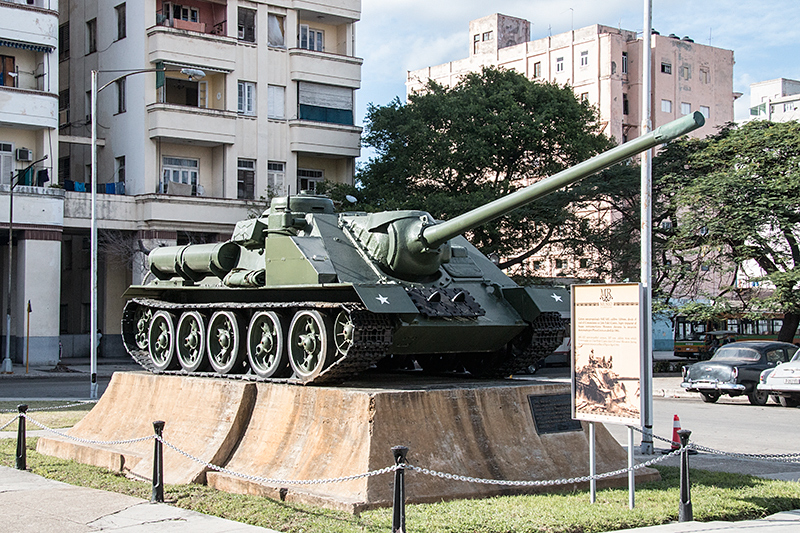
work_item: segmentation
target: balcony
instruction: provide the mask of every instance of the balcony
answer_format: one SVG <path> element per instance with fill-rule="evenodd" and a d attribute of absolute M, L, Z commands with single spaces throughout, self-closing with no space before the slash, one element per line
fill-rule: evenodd
<path fill-rule="evenodd" d="M 359 20 L 361 13 L 361 0 L 295 0 L 293 4 L 295 8 L 301 16 L 323 16 L 327 15 L 339 17 L 353 21 Z"/>
<path fill-rule="evenodd" d="M 302 120 L 290 120 L 289 124 L 290 128 L 290 151 L 342 157 L 360 157 L 360 137 L 362 129 L 361 127 Z"/>
<path fill-rule="evenodd" d="M 166 103 L 154 103 L 147 106 L 149 126 L 149 137 L 154 140 L 159 139 L 182 144 L 192 144 L 200 146 L 215 146 L 234 143 L 236 134 L 235 130 L 237 113 L 233 112 Z"/>
<path fill-rule="evenodd" d="M 236 57 L 236 39 L 217 35 L 183 31 L 179 29 L 162 26 L 157 26 L 147 29 L 147 48 L 149 62 L 154 64 L 159 62 L 198 66 L 200 68 L 215 69 L 221 71 L 230 72 L 235 69 Z"/>
<path fill-rule="evenodd" d="M 0 9 L 2 13 L 0 20 L 0 42 L 8 40 L 17 44 L 28 43 L 52 50 L 56 48 L 58 41 L 58 11 L 48 9 L 51 3 L 47 0 L 36 0 L 33 5 L 28 5 L 26 0 L 22 2 L 9 2 L 5 0 L 0 0 Z M 30 22 L 33 15 L 36 19 L 36 24 Z"/>
<path fill-rule="evenodd" d="M 341 86 L 356 89 L 360 88 L 362 58 L 351 57 L 324 52 L 314 51 L 298 48 L 289 50 L 291 77 L 293 81 L 306 81 L 330 85 Z"/>
<path fill-rule="evenodd" d="M 156 24 L 160 26 L 198 33 L 223 36 L 227 36 L 227 6 L 225 1 L 212 2 L 200 0 L 179 0 L 180 4 L 158 0 L 156 6 Z"/>
<path fill-rule="evenodd" d="M 3 103 L 0 107 L 0 123 L 11 124 L 32 129 L 47 128 L 58 129 L 58 96 L 47 92 L 11 87 L 0 86 L 0 99 Z"/>

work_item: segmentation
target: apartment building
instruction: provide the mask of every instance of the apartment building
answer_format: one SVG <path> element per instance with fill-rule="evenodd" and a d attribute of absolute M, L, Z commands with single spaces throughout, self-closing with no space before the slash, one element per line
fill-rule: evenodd
<path fill-rule="evenodd" d="M 57 358 L 59 301 L 51 298 L 53 288 L 57 289 L 60 282 L 60 250 L 63 221 L 63 191 L 48 187 L 55 179 L 53 171 L 58 160 L 58 60 L 57 56 L 58 0 L 7 0 L 0 2 L 0 255 L 2 306 L 7 312 L 2 320 L 2 358 L 8 353 L 12 360 L 23 362 L 26 353 L 48 352 Z"/>
<path fill-rule="evenodd" d="M 24 0 L 0 3 L 0 50 L 3 56 L 2 94 L 8 93 L 14 105 L 0 107 L 0 143 L 4 176 L 45 154 L 49 158 L 26 173 L 25 187 L 14 188 L 14 250 L 18 256 L 30 248 L 31 230 L 17 231 L 26 213 L 19 210 L 26 194 L 32 194 L 36 220 L 52 221 L 46 247 L 37 244 L 37 257 L 31 264 L 39 279 L 14 264 L 14 276 L 28 275 L 27 283 L 12 283 L 17 308 L 11 333 L 17 343 L 29 292 L 38 288 L 52 299 L 48 316 L 33 302 L 34 317 L 45 330 L 50 348 L 36 351 L 39 362 L 56 362 L 61 349 L 63 357 L 89 355 L 90 308 L 91 124 L 97 123 L 97 219 L 99 231 L 98 302 L 101 357 L 121 354 L 120 322 L 125 288 L 145 278 L 144 253 L 155 246 L 227 240 L 237 221 L 264 209 L 270 196 L 315 189 L 321 180 L 352 183 L 356 158 L 360 152 L 360 128 L 354 125 L 355 93 L 360 85 L 362 59 L 355 57 L 354 25 L 360 17 L 360 0 L 189 0 L 174 2 L 159 0 Z M 92 117 L 91 71 L 99 71 L 96 116 Z M 37 213 L 45 207 L 50 218 L 41 219 Z M 35 36 L 18 28 L 36 28 Z"/>
<path fill-rule="evenodd" d="M 469 22 L 469 57 L 407 73 L 407 94 L 422 90 L 429 79 L 446 86 L 454 86 L 466 73 L 479 71 L 484 65 L 516 70 L 530 79 L 548 81 L 570 86 L 576 95 L 598 108 L 603 133 L 622 143 L 641 135 L 642 38 L 633 31 L 596 25 L 530 41 L 531 22 L 497 13 Z M 666 36 L 654 32 L 651 39 L 652 89 L 652 128 L 656 127 L 698 110 L 706 117 L 706 125 L 691 134 L 702 137 L 714 132 L 718 126 L 733 120 L 733 102 L 737 96 L 733 91 L 733 51 L 697 44 L 688 37 Z M 593 257 L 574 257 L 561 250 L 551 250 L 533 258 L 523 267 L 526 272 L 545 277 L 576 276 L 584 279 L 593 277 Z M 614 214 L 599 203 L 595 210 L 584 213 L 600 224 L 607 223 Z"/>
<path fill-rule="evenodd" d="M 750 118 L 782 122 L 794 120 L 800 120 L 800 81 L 782 78 L 759 82 L 750 85 Z"/>

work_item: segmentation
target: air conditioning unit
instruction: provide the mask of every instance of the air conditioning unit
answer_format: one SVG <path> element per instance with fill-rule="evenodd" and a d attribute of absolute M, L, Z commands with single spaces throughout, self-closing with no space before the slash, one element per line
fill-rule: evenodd
<path fill-rule="evenodd" d="M 59 111 L 59 126 L 65 126 L 69 125 L 69 109 L 64 109 Z"/>
<path fill-rule="evenodd" d="M 20 148 L 15 150 L 15 156 L 17 161 L 25 162 L 29 162 L 33 161 L 33 155 L 32 150 L 24 148 Z"/>

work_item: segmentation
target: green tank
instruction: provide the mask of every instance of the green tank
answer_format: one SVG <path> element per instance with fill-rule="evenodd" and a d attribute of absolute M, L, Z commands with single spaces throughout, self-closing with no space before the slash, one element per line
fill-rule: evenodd
<path fill-rule="evenodd" d="M 565 289 L 542 290 L 517 285 L 460 234 L 632 156 L 698 128 L 705 122 L 701 113 L 694 113 L 491 203 L 441 223 L 425 211 L 408 210 L 373 213 L 336 213 L 330 198 L 305 194 L 274 198 L 268 210 L 258 217 L 238 222 L 229 242 L 157 248 L 149 254 L 152 282 L 128 288 L 122 322 L 123 341 L 130 355 L 149 371 L 302 383 L 324 383 L 346 379 L 376 365 L 434 370 L 466 370 L 478 376 L 505 376 L 523 370 L 555 351 L 565 335 L 564 321 L 557 311 L 570 296 Z"/>

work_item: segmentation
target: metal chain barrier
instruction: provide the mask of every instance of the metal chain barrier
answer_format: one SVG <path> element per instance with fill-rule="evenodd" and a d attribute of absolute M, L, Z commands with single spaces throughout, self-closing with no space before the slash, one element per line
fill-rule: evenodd
<path fill-rule="evenodd" d="M 84 439 L 70 435 L 64 432 L 48 427 L 32 418 L 26 414 L 22 414 L 22 416 L 35 425 L 42 429 L 58 435 L 64 438 L 77 442 L 85 444 L 114 445 L 128 444 L 150 440 L 154 438 L 154 435 L 126 440 L 108 441 L 94 440 Z"/>
<path fill-rule="evenodd" d="M 28 409 L 28 412 L 45 411 L 64 409 L 71 407 L 79 406 L 89 404 L 96 404 L 98 400 L 88 400 L 74 403 L 57 406 L 36 408 Z M 0 413 L 11 412 L 17 412 L 16 407 L 11 409 L 4 409 L 0 410 Z"/>
<path fill-rule="evenodd" d="M 414 470 L 423 474 L 446 479 L 474 483 L 508 486 L 547 486 L 566 485 L 591 481 L 593 478 L 596 480 L 620 475 L 632 471 L 651 466 L 667 459 L 670 457 L 679 455 L 681 450 L 676 450 L 672 452 L 633 466 L 592 476 L 586 476 L 553 480 L 513 481 L 477 478 L 435 471 L 408 464 L 402 466 L 411 470 Z"/>
<path fill-rule="evenodd" d="M 325 484 L 344 482 L 368 477 L 380 475 L 392 472 L 407 465 L 394 465 L 381 469 L 354 475 L 335 478 L 308 480 L 289 480 L 269 478 L 240 473 L 209 463 L 186 452 L 165 440 L 161 437 L 155 436 L 156 439 L 166 446 L 178 453 L 196 462 L 216 471 L 258 483 L 276 484 L 283 485 L 302 485 Z"/>
<path fill-rule="evenodd" d="M 0 431 L 1 431 L 16 421 L 17 421 L 19 417 L 17 416 L 15 416 L 8 422 L 0 427 Z"/>

